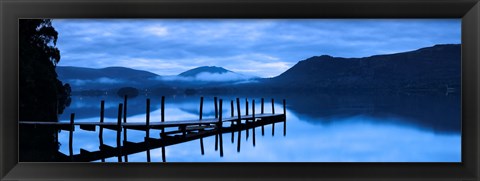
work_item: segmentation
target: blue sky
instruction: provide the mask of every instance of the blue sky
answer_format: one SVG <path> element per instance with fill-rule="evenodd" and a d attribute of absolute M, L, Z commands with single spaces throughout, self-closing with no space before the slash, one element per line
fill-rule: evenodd
<path fill-rule="evenodd" d="M 262 77 L 270 77 L 277 76 L 300 61 L 313 56 L 328 55 L 339 57 L 364 57 L 379 54 L 386 54 L 413 50 L 438 44 L 461 43 L 461 19 L 319 19 L 299 20 L 279 19 L 275 20 L 269 19 L 234 20 L 230 19 L 147 19 L 143 20 L 135 19 L 55 19 L 52 24 L 59 33 L 57 45 L 61 52 L 61 58 L 59 66 L 74 66 L 96 68 L 101 68 L 113 66 L 120 66 L 149 71 L 161 75 L 175 75 L 190 69 L 201 66 L 220 66 L 230 70 L 244 74 Z"/>

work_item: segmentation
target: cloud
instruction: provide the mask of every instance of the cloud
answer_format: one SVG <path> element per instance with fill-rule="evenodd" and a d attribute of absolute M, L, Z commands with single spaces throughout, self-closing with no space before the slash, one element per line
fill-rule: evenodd
<path fill-rule="evenodd" d="M 196 75 L 195 79 L 199 81 L 212 81 L 217 82 L 234 81 L 247 80 L 253 78 L 252 76 L 246 76 L 241 74 L 237 74 L 232 72 L 221 73 L 223 74 L 213 73 L 203 72 Z"/>
<path fill-rule="evenodd" d="M 242 83 L 248 82 L 252 82 L 251 78 L 252 79 L 257 78 L 253 76 L 249 76 L 232 72 L 221 73 L 217 73 L 201 72 L 194 77 L 174 76 L 163 76 L 157 77 L 157 80 L 170 81 L 180 81 L 191 82 L 195 81 L 216 82 L 244 82 Z"/>
<path fill-rule="evenodd" d="M 158 26 L 151 26 L 146 28 L 145 27 L 145 32 L 160 37 L 164 37 L 168 35 L 169 33 L 168 34 L 168 29 L 166 27 Z"/>
<path fill-rule="evenodd" d="M 105 77 L 103 77 L 96 79 L 92 80 L 74 79 L 68 79 L 64 81 L 75 86 L 80 86 L 88 84 L 96 83 L 103 84 L 118 84 L 123 83 L 126 81 L 115 79 L 113 79 Z"/>
<path fill-rule="evenodd" d="M 78 66 L 94 68 L 101 68 L 111 66 L 122 66 L 149 71 L 161 75 L 175 75 L 195 67 L 204 66 L 217 66 L 224 67 L 239 73 L 264 77 L 270 77 L 278 75 L 301 60 L 311 57 L 325 54 L 338 57 L 363 57 L 379 54 L 409 51 L 436 44 L 455 43 L 461 43 L 461 19 L 267 19 L 263 20 L 243 19 L 92 19 L 53 19 L 53 25 L 59 33 L 57 45 L 61 52 L 60 66 Z"/>

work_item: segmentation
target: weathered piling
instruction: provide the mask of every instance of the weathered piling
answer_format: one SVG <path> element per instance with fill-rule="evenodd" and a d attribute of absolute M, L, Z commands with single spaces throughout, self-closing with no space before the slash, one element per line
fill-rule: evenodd
<path fill-rule="evenodd" d="M 245 104 L 246 116 L 250 115 L 249 114 L 249 105 L 248 105 L 249 103 L 247 97 L 245 100 Z M 249 121 L 247 118 L 245 121 L 245 126 L 247 126 L 246 133 L 246 140 L 248 140 L 249 136 L 249 128 L 248 130 Z"/>
<path fill-rule="evenodd" d="M 161 101 L 161 122 L 165 122 L 165 96 L 162 96 Z M 165 146 L 162 146 L 162 161 L 165 162 L 166 160 L 165 150 Z M 164 126 L 161 130 L 161 134 L 162 136 L 161 136 L 163 139 L 163 136 L 165 133 L 165 129 Z"/>
<path fill-rule="evenodd" d="M 287 100 L 283 99 L 283 113 L 285 117 L 284 121 L 283 122 L 284 125 L 283 126 L 284 130 L 283 128 L 283 135 L 286 136 L 286 101 Z"/>
<path fill-rule="evenodd" d="M 146 142 L 147 151 L 146 149 L 147 162 L 151 162 L 151 158 L 150 153 L 151 155 L 150 150 L 150 142 L 149 144 L 150 141 L 149 140 L 145 140 Z M 128 162 L 128 160 L 125 161 Z"/>
<path fill-rule="evenodd" d="M 218 149 L 218 143 L 219 145 L 218 141 L 219 142 L 218 138 L 218 134 L 216 134 L 215 137 L 215 151 L 219 150 Z"/>
<path fill-rule="evenodd" d="M 199 116 L 199 120 L 202 120 L 203 112 L 203 102 L 204 98 L 202 97 L 200 97 L 200 105 Z"/>
<path fill-rule="evenodd" d="M 100 111 L 100 123 L 101 125 L 104 121 L 104 107 L 105 101 L 103 100 L 101 100 Z M 103 126 L 100 125 L 99 128 L 99 139 L 100 145 L 103 145 L 104 144 L 103 139 Z M 100 160 L 103 162 L 105 162 L 105 159 L 103 158 Z"/>
<path fill-rule="evenodd" d="M 234 116 L 234 102 L 232 99 L 230 103 L 231 107 L 231 117 L 233 118 Z M 232 130 L 231 135 L 231 143 L 234 143 L 234 133 Z M 233 127 L 234 123 L 234 122 L 232 119 L 231 123 L 231 127 Z"/>
<path fill-rule="evenodd" d="M 218 126 L 217 125 L 219 132 L 219 136 L 220 152 L 220 156 L 223 157 L 223 140 L 222 129 L 223 123 L 222 121 L 223 107 L 222 108 L 223 101 L 221 98 L 219 101 L 219 110 L 220 108 L 218 119 L 219 119 Z"/>
<path fill-rule="evenodd" d="M 150 133 L 150 99 L 147 98 L 146 101 L 146 135 L 145 140 L 147 144 L 147 147 L 149 147 Z M 147 153 L 146 151 L 147 157 L 147 162 L 149 162 L 151 161 L 150 156 L 150 149 L 147 149 Z"/>
<path fill-rule="evenodd" d="M 261 98 L 261 114 L 264 114 L 264 98 Z M 262 136 L 264 136 L 264 125 L 261 126 Z"/>
<path fill-rule="evenodd" d="M 147 152 L 146 150 L 147 158 L 147 162 L 151 162 L 150 149 L 150 147 L 149 149 L 147 145 Z M 127 160 L 126 162 L 128 162 Z"/>
<path fill-rule="evenodd" d="M 255 125 L 256 121 L 254 120 L 256 119 L 255 116 L 255 101 L 253 98 L 252 103 L 252 138 L 253 146 L 255 146 Z"/>
<path fill-rule="evenodd" d="M 164 122 L 165 120 L 165 96 L 162 96 L 161 101 L 161 122 Z M 164 132 L 164 128 L 162 128 L 163 133 Z"/>
<path fill-rule="evenodd" d="M 275 114 L 274 99 L 273 98 L 271 99 L 272 105 L 272 114 Z"/>
<path fill-rule="evenodd" d="M 122 116 L 122 112 L 123 104 L 119 104 L 118 109 L 118 110 L 117 129 L 116 127 L 117 135 L 117 146 L 118 158 L 118 162 L 122 162 L 121 145 L 121 140 L 120 142 L 121 137 L 122 125 L 121 126 Z"/>
<path fill-rule="evenodd" d="M 72 162 L 73 160 L 73 133 L 75 129 L 74 124 L 75 113 L 71 113 L 70 118 L 70 123 L 69 140 L 69 155 Z"/>
<path fill-rule="evenodd" d="M 200 138 L 200 144 L 201 150 L 201 154 L 204 155 L 204 147 L 203 138 Z"/>
<path fill-rule="evenodd" d="M 238 119 L 237 121 L 238 131 L 237 135 L 238 133 L 237 148 L 237 152 L 240 152 L 241 136 L 241 115 L 240 106 L 240 102 L 239 98 L 236 98 L 237 106 L 237 113 Z"/>
<path fill-rule="evenodd" d="M 218 104 L 217 97 L 214 97 L 214 104 L 215 114 L 215 118 L 218 118 Z"/>
<path fill-rule="evenodd" d="M 231 117 L 234 117 L 234 101 L 232 100 L 230 101 L 231 111 Z"/>
<path fill-rule="evenodd" d="M 274 99 L 273 98 L 271 99 L 272 105 L 272 114 L 275 114 L 275 112 Z M 274 136 L 275 127 L 275 123 L 272 123 L 272 136 Z"/>
<path fill-rule="evenodd" d="M 249 115 L 249 104 L 248 106 L 249 103 L 247 97 L 245 100 L 245 105 L 246 115 Z"/>
<path fill-rule="evenodd" d="M 147 98 L 146 101 L 146 139 L 147 141 L 150 137 L 150 128 L 149 130 L 150 124 L 150 99 Z"/>
<path fill-rule="evenodd" d="M 264 98 L 261 98 L 261 114 L 264 114 Z"/>
<path fill-rule="evenodd" d="M 214 97 L 214 101 L 215 113 L 215 118 L 218 119 L 218 108 L 217 97 Z M 215 151 L 219 150 L 218 149 L 218 135 L 215 135 Z"/>
<path fill-rule="evenodd" d="M 128 96 L 126 95 L 124 95 L 123 113 L 123 123 L 127 123 L 127 102 Z M 124 136 L 124 140 L 127 141 L 127 129 L 125 128 L 122 130 L 124 131 L 123 136 Z M 128 161 L 127 159 L 126 161 Z"/>
<path fill-rule="evenodd" d="M 205 98 L 201 97 L 200 98 L 200 105 L 199 116 L 199 120 L 202 120 L 203 114 L 203 99 Z M 200 138 L 200 144 L 201 150 L 201 154 L 204 155 L 204 149 L 203 138 Z"/>
<path fill-rule="evenodd" d="M 123 123 L 126 123 L 127 121 L 127 101 L 128 97 L 126 94 L 124 97 L 123 114 Z M 123 129 L 123 133 L 124 143 L 123 145 L 126 145 L 128 141 L 127 140 L 127 128 L 124 127 Z M 128 162 L 128 155 L 123 156 L 125 157 L 125 162 Z"/>
<path fill-rule="evenodd" d="M 241 113 L 240 106 L 240 102 L 239 98 L 236 98 L 237 110 L 237 125 L 240 126 L 241 122 Z"/>

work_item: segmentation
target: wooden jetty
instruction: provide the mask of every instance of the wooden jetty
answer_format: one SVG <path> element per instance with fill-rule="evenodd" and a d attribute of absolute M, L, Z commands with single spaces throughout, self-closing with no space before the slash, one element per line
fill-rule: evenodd
<path fill-rule="evenodd" d="M 106 158 L 117 157 L 119 162 L 128 162 L 128 155 L 146 151 L 147 155 L 147 162 L 150 162 L 150 149 L 162 148 L 162 161 L 166 162 L 165 147 L 190 141 L 200 139 L 201 154 L 204 154 L 203 138 L 211 136 L 215 136 L 215 151 L 220 147 L 220 156 L 223 157 L 223 134 L 227 133 L 231 133 L 231 142 L 234 143 L 234 133 L 237 132 L 238 139 L 237 147 L 237 151 L 240 152 L 241 131 L 246 131 L 247 140 L 249 136 L 249 130 L 252 129 L 253 145 L 255 147 L 255 127 L 262 127 L 262 135 L 264 135 L 264 126 L 272 124 L 272 135 L 274 135 L 274 125 L 279 122 L 283 122 L 283 127 L 284 137 L 286 134 L 286 101 L 283 99 L 283 113 L 275 113 L 274 99 L 271 99 L 272 103 L 272 109 L 271 113 L 265 113 L 264 108 L 264 98 L 261 99 L 261 110 L 260 114 L 256 114 L 255 109 L 255 100 L 252 100 L 252 112 L 249 114 L 248 100 L 245 101 L 246 110 L 244 115 L 241 114 L 240 107 L 240 99 L 236 98 L 237 110 L 235 116 L 234 103 L 233 99 L 230 102 L 230 116 L 223 118 L 223 100 L 214 96 L 215 117 L 203 119 L 203 97 L 200 98 L 200 108 L 199 119 L 191 120 L 169 121 L 165 121 L 165 97 L 162 96 L 160 109 L 161 113 L 161 122 L 150 122 L 150 99 L 146 99 L 146 115 L 145 122 L 127 122 L 127 118 L 126 114 L 127 96 L 124 96 L 124 102 L 118 105 L 118 117 L 117 122 L 104 122 L 104 107 L 105 101 L 101 101 L 99 122 L 74 122 L 75 114 L 72 113 L 69 122 L 35 122 L 21 121 L 18 123 L 22 125 L 43 126 L 54 127 L 60 130 L 64 130 L 69 131 L 69 156 L 62 153 L 58 161 L 88 162 L 100 160 L 104 162 Z M 88 151 L 80 148 L 80 154 L 73 154 L 73 133 L 77 125 L 81 130 L 94 131 L 99 127 L 99 140 L 100 146 L 98 151 Z M 127 140 L 127 130 L 134 130 L 145 131 L 144 142 L 131 142 Z M 112 146 L 104 144 L 103 139 L 103 129 L 107 129 L 116 131 L 116 145 Z M 150 137 L 150 130 L 161 130 L 159 137 Z M 224 126 L 224 122 L 230 122 L 230 126 Z M 120 133 L 123 132 L 123 141 Z M 165 130 L 170 127 L 169 131 Z"/>

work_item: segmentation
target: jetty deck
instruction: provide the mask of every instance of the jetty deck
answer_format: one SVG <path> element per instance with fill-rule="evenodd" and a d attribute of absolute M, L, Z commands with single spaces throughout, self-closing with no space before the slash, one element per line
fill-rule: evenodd
<path fill-rule="evenodd" d="M 220 120 L 217 118 L 211 118 L 207 119 L 197 120 L 199 119 L 191 120 L 184 120 L 161 122 L 153 122 L 149 125 L 145 122 L 138 122 L 120 123 L 120 127 L 130 129 L 141 128 L 145 129 L 147 126 L 151 129 L 172 127 L 176 127 L 186 125 L 192 125 L 213 124 L 218 123 Z M 107 128 L 115 126 L 119 126 L 117 122 L 74 122 L 73 125 L 78 126 L 84 127 L 95 126 L 99 126 Z M 41 122 L 21 121 L 20 124 L 29 125 L 47 125 L 63 127 L 69 125 L 71 125 L 70 122 Z M 258 119 L 283 116 L 285 114 L 259 114 L 254 116 L 250 115 L 242 115 L 240 119 L 243 120 L 251 120 L 255 118 Z M 227 122 L 236 121 L 240 118 L 236 117 L 229 117 L 227 118 L 223 118 L 222 122 Z"/>
<path fill-rule="evenodd" d="M 147 151 L 147 162 L 150 162 L 150 149 L 162 148 L 162 161 L 166 162 L 165 147 L 190 141 L 199 139 L 201 147 L 201 154 L 204 154 L 203 138 L 211 136 L 215 136 L 215 151 L 220 147 L 220 156 L 223 156 L 223 134 L 227 133 L 231 133 L 231 142 L 234 143 L 234 132 L 238 132 L 237 147 L 237 151 L 240 152 L 241 131 L 245 131 L 247 139 L 249 136 L 249 130 L 252 129 L 253 144 L 255 147 L 255 127 L 262 127 L 262 135 L 264 135 L 264 126 L 272 124 L 272 135 L 274 135 L 274 125 L 279 122 L 283 122 L 284 132 L 286 136 L 286 103 L 283 99 L 283 114 L 275 113 L 274 100 L 272 98 L 272 109 L 271 113 L 264 113 L 264 98 L 261 99 L 261 110 L 260 114 L 255 114 L 255 100 L 252 100 L 252 105 L 251 114 L 249 114 L 248 100 L 245 100 L 245 114 L 241 114 L 239 97 L 236 100 L 236 111 L 234 108 L 234 100 L 230 102 L 231 107 L 230 116 L 223 118 L 223 99 L 218 100 L 214 96 L 215 118 L 209 118 L 203 119 L 203 96 L 200 100 L 200 110 L 199 119 L 191 120 L 165 121 L 165 97 L 162 97 L 161 106 L 161 122 L 150 122 L 150 100 L 146 99 L 146 117 L 145 122 L 126 122 L 127 102 L 127 96 L 124 97 L 124 104 L 120 103 L 118 109 L 118 117 L 117 122 L 104 122 L 104 102 L 102 99 L 101 104 L 100 118 L 98 122 L 74 122 L 75 114 L 71 113 L 70 122 L 43 122 L 19 121 L 20 125 L 40 127 L 44 126 L 53 127 L 57 129 L 69 131 L 69 156 L 59 152 L 59 161 L 87 162 L 100 160 L 104 162 L 106 158 L 117 157 L 119 162 L 123 161 L 128 162 L 128 155 Z M 73 133 L 77 125 L 81 130 L 94 131 L 99 127 L 99 150 L 95 151 L 88 151 L 80 148 L 80 154 L 73 154 Z M 103 129 L 115 130 L 117 134 L 116 142 L 116 146 L 112 146 L 103 144 Z M 145 131 L 144 142 L 131 142 L 127 140 L 127 130 L 136 130 Z M 161 130 L 160 135 L 151 137 L 150 132 L 151 129 Z M 224 126 L 224 122 L 230 122 L 230 126 Z M 166 128 L 179 128 L 172 130 L 166 131 Z M 121 134 L 123 131 L 123 140 L 121 140 Z"/>

